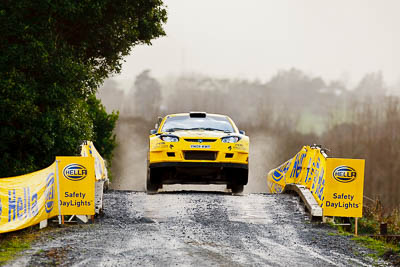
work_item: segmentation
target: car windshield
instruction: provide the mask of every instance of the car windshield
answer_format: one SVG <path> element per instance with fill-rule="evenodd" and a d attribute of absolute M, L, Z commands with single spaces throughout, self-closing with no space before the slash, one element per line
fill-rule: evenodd
<path fill-rule="evenodd" d="M 229 120 L 225 117 L 209 115 L 203 118 L 199 117 L 191 117 L 188 115 L 184 115 L 182 116 L 176 116 L 167 118 L 162 128 L 162 132 L 172 132 L 182 130 L 205 130 L 216 131 L 231 132 L 235 132 L 233 127 Z"/>

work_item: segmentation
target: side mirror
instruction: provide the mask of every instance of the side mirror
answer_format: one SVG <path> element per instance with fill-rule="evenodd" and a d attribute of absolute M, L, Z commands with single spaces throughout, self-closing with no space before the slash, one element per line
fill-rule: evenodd
<path fill-rule="evenodd" d="M 239 132 L 240 134 L 245 135 L 245 131 L 243 130 L 239 130 Z"/>
<path fill-rule="evenodd" d="M 152 129 L 151 131 L 150 129 L 150 135 L 156 134 L 157 132 L 157 130 L 156 129 Z"/>
<path fill-rule="evenodd" d="M 157 130 L 159 127 L 161 123 L 163 118 L 162 117 L 158 117 L 157 122 L 155 125 L 155 127 L 154 127 L 157 133 Z"/>

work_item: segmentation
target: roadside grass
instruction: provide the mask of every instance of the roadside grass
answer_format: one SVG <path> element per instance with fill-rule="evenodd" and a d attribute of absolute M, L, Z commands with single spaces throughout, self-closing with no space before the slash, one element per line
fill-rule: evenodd
<path fill-rule="evenodd" d="M 366 236 L 356 236 L 351 239 L 353 240 L 365 247 L 375 252 L 368 255 L 375 259 L 382 258 L 387 260 L 388 255 L 389 256 L 393 256 L 397 255 L 400 256 L 400 246 L 370 237 Z"/>
<path fill-rule="evenodd" d="M 382 223 L 387 224 L 387 235 L 400 235 L 400 214 L 398 209 L 395 209 L 389 212 L 386 212 L 378 198 L 374 202 L 363 207 L 363 217 L 358 219 L 358 236 L 353 236 L 352 239 L 359 244 L 369 249 L 373 252 L 367 255 L 376 260 L 383 259 L 390 262 L 396 266 L 400 266 L 400 240 L 393 239 L 390 241 L 380 234 L 380 227 Z M 345 227 L 331 223 L 329 224 L 333 227 L 337 229 L 337 233 L 329 233 L 329 235 L 336 235 L 336 234 L 348 236 L 354 235 L 355 229 L 355 222 L 354 218 L 350 218 L 351 227 Z M 348 218 L 337 218 L 338 222 L 343 222 L 340 220 L 348 220 Z"/>
<path fill-rule="evenodd" d="M 38 235 L 38 231 L 31 227 L 26 229 L 14 232 L 6 233 L 0 235 L 0 265 L 4 265 L 7 262 L 11 260 L 21 252 L 31 247 L 31 243 L 36 239 Z"/>
<path fill-rule="evenodd" d="M 64 234 L 71 229 L 95 227 L 95 224 L 77 224 L 73 223 L 69 224 L 65 224 L 61 226 L 56 222 L 49 221 L 48 227 L 41 229 L 36 225 L 20 230 L 12 232 L 0 234 L 0 266 L 2 266 L 8 262 L 14 259 L 20 255 L 26 250 L 31 248 L 32 243 L 42 238 L 46 240 L 52 240 L 56 238 L 59 234 Z M 50 257 L 59 257 L 56 255 L 52 255 L 54 249 L 49 251 L 44 251 L 42 248 L 35 253 L 44 253 L 48 252 Z"/>

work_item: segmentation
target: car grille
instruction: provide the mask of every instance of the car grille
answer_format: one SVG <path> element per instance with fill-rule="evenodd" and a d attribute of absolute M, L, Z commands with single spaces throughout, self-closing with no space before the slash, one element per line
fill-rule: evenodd
<path fill-rule="evenodd" d="M 201 142 L 199 143 L 206 142 L 214 142 L 218 139 L 203 139 L 200 138 L 196 139 L 184 139 L 185 141 L 190 142 Z"/>
<path fill-rule="evenodd" d="M 184 155 L 185 160 L 216 160 L 217 152 L 209 151 L 186 151 L 185 150 Z"/>

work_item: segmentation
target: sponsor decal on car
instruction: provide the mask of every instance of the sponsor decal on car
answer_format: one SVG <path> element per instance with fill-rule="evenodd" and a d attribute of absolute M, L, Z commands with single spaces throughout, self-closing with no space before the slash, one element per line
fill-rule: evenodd
<path fill-rule="evenodd" d="M 190 148 L 197 148 L 204 149 L 211 148 L 211 146 L 209 145 L 191 145 Z"/>

